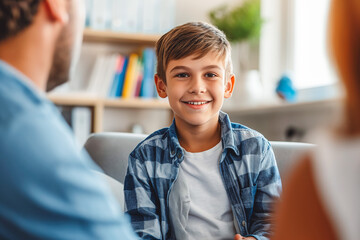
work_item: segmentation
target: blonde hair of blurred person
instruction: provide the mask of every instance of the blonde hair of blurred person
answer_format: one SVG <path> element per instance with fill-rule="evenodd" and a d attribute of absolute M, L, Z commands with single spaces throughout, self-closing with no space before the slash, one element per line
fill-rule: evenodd
<path fill-rule="evenodd" d="M 360 0 L 333 0 L 329 17 L 329 33 L 331 53 L 346 93 L 344 104 L 345 115 L 343 125 L 334 131 L 328 130 L 320 138 L 319 147 L 299 164 L 284 187 L 284 191 L 276 213 L 274 239 L 290 239 L 294 240 L 301 239 L 360 239 L 360 208 L 357 202 L 360 196 L 359 186 L 360 166 L 360 115 L 359 107 L 360 103 Z"/>

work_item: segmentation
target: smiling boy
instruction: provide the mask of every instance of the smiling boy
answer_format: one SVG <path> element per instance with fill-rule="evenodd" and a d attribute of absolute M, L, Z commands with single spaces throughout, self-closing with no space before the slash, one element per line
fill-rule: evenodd
<path fill-rule="evenodd" d="M 127 175 L 124 188 L 127 212 L 130 216 L 133 228 L 142 239 L 233 239 L 236 233 L 238 238 L 249 239 L 267 239 L 270 231 L 269 218 L 271 214 L 271 205 L 281 192 L 281 182 L 273 151 L 268 141 L 259 133 L 239 124 L 231 123 L 228 115 L 220 111 L 224 100 L 232 95 L 235 79 L 233 75 L 229 43 L 224 34 L 213 26 L 202 22 L 193 22 L 176 27 L 161 37 L 156 45 L 156 50 L 158 63 L 155 81 L 159 96 L 168 99 L 174 114 L 174 121 L 170 127 L 156 131 L 139 144 L 130 155 Z"/>

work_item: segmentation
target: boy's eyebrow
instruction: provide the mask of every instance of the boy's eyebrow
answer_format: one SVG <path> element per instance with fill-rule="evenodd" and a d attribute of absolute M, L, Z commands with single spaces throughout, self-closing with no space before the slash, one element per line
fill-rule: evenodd
<path fill-rule="evenodd" d="M 216 68 L 220 70 L 222 70 L 222 68 L 220 66 L 216 65 L 210 65 L 203 68 L 204 69 L 211 69 Z"/>
<path fill-rule="evenodd" d="M 170 71 L 170 73 L 176 70 L 190 70 L 190 68 L 185 66 L 177 66 L 173 68 Z M 221 70 L 222 68 L 217 65 L 209 65 L 207 66 L 206 66 L 202 69 L 211 69 L 215 68 Z"/>
<path fill-rule="evenodd" d="M 177 66 L 173 68 L 170 70 L 170 73 L 174 71 L 180 69 L 178 70 L 183 70 L 183 69 L 187 70 L 191 69 L 185 66 Z"/>

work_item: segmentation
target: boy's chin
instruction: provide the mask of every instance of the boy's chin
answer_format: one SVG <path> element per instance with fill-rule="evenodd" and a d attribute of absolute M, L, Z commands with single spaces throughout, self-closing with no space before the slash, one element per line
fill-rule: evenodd
<path fill-rule="evenodd" d="M 190 116 L 184 116 L 182 117 L 178 116 L 177 118 L 175 117 L 176 122 L 180 123 L 178 124 L 181 125 L 185 125 L 183 124 L 193 127 L 200 127 L 213 124 L 216 125 L 218 122 L 218 114 L 217 114 L 214 116 L 199 116 L 195 114 L 196 115 Z"/>

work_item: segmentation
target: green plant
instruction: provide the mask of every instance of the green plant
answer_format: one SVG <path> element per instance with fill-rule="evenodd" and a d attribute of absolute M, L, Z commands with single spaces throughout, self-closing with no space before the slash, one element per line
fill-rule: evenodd
<path fill-rule="evenodd" d="M 258 39 L 260 35 L 260 32 L 263 21 L 260 14 L 260 0 L 246 0 L 244 3 L 232 9 L 229 8 L 229 6 L 224 5 L 211 11 L 209 15 L 211 23 L 217 27 L 225 33 L 229 41 L 234 42 L 240 42 L 245 40 L 254 39 Z"/>

